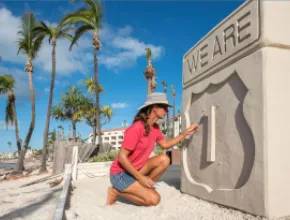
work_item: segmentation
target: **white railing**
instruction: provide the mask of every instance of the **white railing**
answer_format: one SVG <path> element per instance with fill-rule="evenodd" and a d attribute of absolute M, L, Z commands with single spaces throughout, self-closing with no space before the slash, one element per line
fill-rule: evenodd
<path fill-rule="evenodd" d="M 74 146 L 73 149 L 72 156 L 72 160 L 70 169 L 66 172 L 64 174 L 65 178 L 65 182 L 63 188 L 59 201 L 56 207 L 53 219 L 56 220 L 62 220 L 64 215 L 65 206 L 67 201 L 69 190 L 71 182 L 72 181 L 74 186 L 76 183 L 77 177 L 77 173 L 78 153 L 78 146 Z"/>

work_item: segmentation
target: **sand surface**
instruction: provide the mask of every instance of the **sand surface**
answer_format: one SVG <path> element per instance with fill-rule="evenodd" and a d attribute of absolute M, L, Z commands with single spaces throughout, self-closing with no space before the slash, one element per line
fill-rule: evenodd
<path fill-rule="evenodd" d="M 70 198 L 70 203 L 66 211 L 67 219 L 90 220 L 88 219 L 113 220 L 134 220 L 138 219 L 143 220 L 211 220 L 261 220 L 266 218 L 257 217 L 234 210 L 225 208 L 196 198 L 186 194 L 182 194 L 178 188 L 178 179 L 173 180 L 173 184 L 169 184 L 165 177 L 166 182 L 162 181 L 156 183 L 156 188 L 161 196 L 161 201 L 159 205 L 155 207 L 142 207 L 136 206 L 124 200 L 119 200 L 117 206 L 105 206 L 107 189 L 110 184 L 108 177 L 97 177 L 95 178 L 88 178 L 79 180 Z"/>
<path fill-rule="evenodd" d="M 0 219 L 3 220 L 11 220 L 9 219 L 18 220 L 22 219 L 29 220 L 43 220 L 52 219 L 55 208 L 60 196 L 62 188 L 62 183 L 57 186 L 50 188 L 48 184 L 49 180 L 48 181 L 21 188 L 22 185 L 30 182 L 50 175 L 51 174 L 44 174 L 42 175 L 36 175 L 29 177 L 16 180 L 8 180 L 0 181 Z"/>

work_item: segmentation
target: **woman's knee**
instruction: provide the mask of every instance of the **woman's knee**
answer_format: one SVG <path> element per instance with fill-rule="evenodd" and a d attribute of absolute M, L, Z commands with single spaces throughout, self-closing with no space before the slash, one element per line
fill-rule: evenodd
<path fill-rule="evenodd" d="M 160 196 L 157 192 L 154 192 L 150 193 L 146 199 L 146 202 L 147 206 L 155 206 L 159 204 L 160 200 Z"/>
<path fill-rule="evenodd" d="M 167 167 L 168 165 L 169 167 L 170 162 L 170 158 L 165 154 L 161 154 L 160 157 L 160 164 L 161 164 Z"/>

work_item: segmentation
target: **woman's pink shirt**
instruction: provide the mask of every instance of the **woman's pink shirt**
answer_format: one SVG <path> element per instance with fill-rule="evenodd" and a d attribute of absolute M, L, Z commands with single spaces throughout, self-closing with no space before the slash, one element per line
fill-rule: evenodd
<path fill-rule="evenodd" d="M 127 157 L 136 170 L 140 170 L 144 165 L 148 159 L 154 148 L 156 142 L 158 142 L 164 139 L 164 137 L 162 133 L 158 127 L 151 127 L 150 132 L 148 136 L 144 136 L 145 130 L 143 123 L 140 121 L 136 121 L 131 126 L 127 128 L 124 134 L 124 139 L 122 143 L 122 147 L 131 151 L 131 154 Z M 117 156 L 111 165 L 110 172 L 112 174 L 116 174 L 125 170 L 119 162 Z"/>

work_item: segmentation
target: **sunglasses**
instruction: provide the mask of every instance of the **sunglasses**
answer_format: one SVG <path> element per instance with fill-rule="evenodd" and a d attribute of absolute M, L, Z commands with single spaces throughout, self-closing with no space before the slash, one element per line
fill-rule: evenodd
<path fill-rule="evenodd" d="M 162 104 L 158 104 L 157 107 L 159 108 L 168 109 L 168 105 Z"/>

